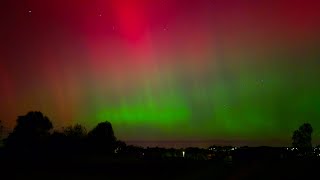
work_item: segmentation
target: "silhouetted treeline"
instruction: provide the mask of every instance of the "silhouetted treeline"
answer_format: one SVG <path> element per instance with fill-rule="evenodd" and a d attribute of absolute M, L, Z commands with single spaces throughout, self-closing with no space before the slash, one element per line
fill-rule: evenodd
<path fill-rule="evenodd" d="M 292 147 L 288 148 L 275 148 L 265 147 L 253 148 L 243 147 L 239 148 L 230 146 L 211 146 L 207 149 L 192 147 L 181 149 L 170 148 L 170 149 L 156 147 L 154 148 L 144 148 L 131 145 L 127 147 L 126 143 L 117 139 L 114 133 L 111 123 L 107 121 L 97 124 L 92 130 L 88 131 L 84 126 L 77 124 L 66 127 L 59 131 L 54 129 L 53 125 L 49 118 L 44 115 L 40 112 L 30 112 L 23 116 L 18 116 L 16 124 L 13 130 L 4 141 L 4 147 L 0 152 L 2 156 L 16 158 L 18 159 L 39 157 L 41 159 L 62 160 L 60 159 L 84 160 L 88 157 L 94 157 L 98 158 L 105 157 L 119 157 L 155 160 L 162 159 L 208 160 L 212 159 L 224 161 L 251 159 L 259 159 L 286 158 L 296 156 L 320 156 L 320 148 L 312 148 L 311 138 L 313 130 L 311 125 L 307 123 L 303 124 L 299 129 L 293 132 L 292 141 Z M 0 122 L 0 135 L 2 129 L 1 120 Z"/>
<path fill-rule="evenodd" d="M 16 126 L 4 141 L 4 147 L 6 155 L 18 158 L 30 156 L 36 156 L 48 158 L 75 158 L 81 156 L 83 157 L 97 155 L 109 156 L 122 153 L 126 151 L 126 144 L 115 137 L 111 123 L 107 121 L 100 123 L 90 131 L 88 133 L 84 126 L 77 124 L 65 128 L 59 131 L 54 129 L 52 122 L 40 112 L 30 112 L 25 115 L 17 118 Z"/>
<path fill-rule="evenodd" d="M 182 179 L 219 179 L 224 179 L 223 176 L 227 179 L 250 179 L 249 174 L 254 180 L 263 178 L 270 179 L 277 177 L 281 179 L 309 179 L 304 175 L 317 170 L 320 165 L 320 146 L 313 148 L 311 143 L 313 130 L 310 124 L 306 123 L 293 132 L 292 141 L 292 147 L 257 147 L 211 146 L 207 148 L 190 147 L 177 149 L 171 148 L 150 147 L 146 148 L 126 144 L 116 138 L 111 123 L 107 121 L 97 124 L 93 129 L 88 131 L 84 126 L 77 124 L 66 127 L 61 130 L 55 130 L 53 125 L 49 118 L 45 116 L 40 112 L 30 112 L 23 116 L 19 116 L 15 127 L 4 141 L 4 145 L 0 150 L 0 168 L 2 172 L 0 178 L 5 179 L 96 179 L 140 179 L 139 176 L 143 179 L 174 179 L 180 174 Z M 0 122 L 0 134 L 2 128 Z M 278 176 L 279 172 L 283 176 Z"/>

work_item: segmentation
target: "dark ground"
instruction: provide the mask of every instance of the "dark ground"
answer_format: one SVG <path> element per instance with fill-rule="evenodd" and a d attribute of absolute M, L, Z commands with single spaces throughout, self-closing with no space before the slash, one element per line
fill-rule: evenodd
<path fill-rule="evenodd" d="M 286 160 L 258 162 L 254 160 L 246 162 L 228 163 L 221 161 L 197 161 L 175 160 L 161 160 L 157 161 L 137 160 L 112 160 L 106 161 L 99 159 L 83 162 L 72 161 L 73 163 L 60 162 L 46 163 L 32 159 L 26 160 L 12 161 L 5 160 L 1 162 L 1 172 L 0 179 L 34 179 L 53 180 L 68 179 L 81 180 L 120 179 L 182 179 L 186 180 L 191 179 L 266 179 L 318 179 L 320 170 L 320 160 Z"/>

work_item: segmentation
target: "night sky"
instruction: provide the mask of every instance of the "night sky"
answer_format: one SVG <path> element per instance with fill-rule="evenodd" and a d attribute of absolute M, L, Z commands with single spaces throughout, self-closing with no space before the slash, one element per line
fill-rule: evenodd
<path fill-rule="evenodd" d="M 23 115 L 32 110 L 41 111 L 51 119 L 55 127 L 59 128 L 77 123 L 84 124 L 89 130 L 100 122 L 107 120 L 112 123 L 117 137 L 125 141 L 210 141 L 209 144 L 222 143 L 257 145 L 290 145 L 292 132 L 304 122 L 310 122 L 315 129 L 314 142 L 320 142 L 320 1 L 297 0 L 0 0 L 0 118 L 9 129 L 14 127 L 17 115 Z"/>

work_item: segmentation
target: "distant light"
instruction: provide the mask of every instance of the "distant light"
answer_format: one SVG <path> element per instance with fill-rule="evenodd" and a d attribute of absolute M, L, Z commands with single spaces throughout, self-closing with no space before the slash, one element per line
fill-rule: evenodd
<path fill-rule="evenodd" d="M 182 154 L 184 158 L 185 156 L 185 151 L 182 151 Z"/>

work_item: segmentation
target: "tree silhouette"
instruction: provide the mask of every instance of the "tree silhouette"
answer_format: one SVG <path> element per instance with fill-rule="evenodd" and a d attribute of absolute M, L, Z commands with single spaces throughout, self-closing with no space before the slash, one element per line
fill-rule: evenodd
<path fill-rule="evenodd" d="M 88 133 L 88 138 L 90 143 L 92 143 L 93 148 L 96 148 L 96 150 L 102 151 L 105 153 L 110 153 L 114 152 L 116 137 L 114 136 L 114 132 L 112 126 L 110 122 L 106 121 L 106 122 L 99 123 L 97 126 Z"/>
<path fill-rule="evenodd" d="M 17 123 L 12 133 L 10 133 L 8 137 L 5 141 L 6 146 L 15 146 L 32 147 L 44 142 L 46 138 L 50 135 L 50 131 L 53 127 L 53 126 L 50 120 L 40 112 L 30 112 L 23 116 L 18 116 Z"/>
<path fill-rule="evenodd" d="M 67 137 L 76 138 L 83 138 L 87 135 L 87 131 L 85 127 L 79 124 L 77 124 L 73 126 L 69 126 L 65 128 L 64 128 L 63 132 Z"/>
<path fill-rule="evenodd" d="M 296 148 L 300 151 L 307 152 L 312 150 L 312 135 L 313 129 L 310 123 L 305 123 L 304 124 L 300 126 L 298 130 L 296 130 L 293 132 L 292 141 L 292 146 Z"/>

